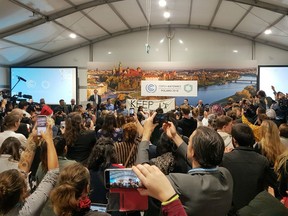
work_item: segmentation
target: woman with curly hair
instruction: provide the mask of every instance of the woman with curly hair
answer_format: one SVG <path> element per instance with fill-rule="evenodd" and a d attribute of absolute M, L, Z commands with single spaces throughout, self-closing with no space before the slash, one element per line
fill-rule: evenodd
<path fill-rule="evenodd" d="M 110 214 L 99 212 L 94 212 L 90 210 L 91 201 L 88 196 L 90 189 L 90 180 L 89 171 L 82 164 L 78 163 L 74 163 L 66 167 L 62 170 L 60 175 L 56 187 L 52 191 L 50 197 L 53 207 L 54 212 L 59 216 L 107 216 Z"/>
<path fill-rule="evenodd" d="M 84 127 L 84 123 L 81 114 L 76 112 L 71 112 L 67 117 L 65 121 L 65 131 L 63 135 L 66 141 L 67 147 L 68 149 L 67 154 L 67 158 L 78 162 L 85 163 L 87 160 L 92 149 L 95 144 L 96 140 L 95 133 L 93 130 L 89 130 Z"/>
<path fill-rule="evenodd" d="M 89 169 L 91 181 L 91 190 L 90 197 L 92 201 L 93 202 L 98 203 L 107 204 L 107 198 L 106 193 L 107 195 L 108 191 L 105 187 L 104 182 L 104 170 L 108 168 L 115 168 L 119 167 L 116 163 L 116 154 L 113 143 L 114 143 L 112 139 L 104 137 L 102 137 L 97 140 L 96 144 L 93 148 L 87 162 L 87 168 Z"/>

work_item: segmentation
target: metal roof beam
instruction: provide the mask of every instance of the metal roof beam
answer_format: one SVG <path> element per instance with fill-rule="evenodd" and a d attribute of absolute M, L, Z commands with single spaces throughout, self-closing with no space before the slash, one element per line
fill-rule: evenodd
<path fill-rule="evenodd" d="M 235 32 L 234 31 L 238 26 L 250 12 L 252 10 L 253 6 L 250 6 L 249 8 L 245 13 L 239 20 L 236 24 L 231 31 L 231 32 Z"/>
<path fill-rule="evenodd" d="M 131 29 L 131 27 L 128 23 L 123 17 L 117 10 L 114 6 L 113 4 L 108 3 L 108 5 L 112 10 L 118 17 L 126 26 L 128 29 Z"/>
<path fill-rule="evenodd" d="M 141 11 L 147 23 L 149 22 L 147 17 L 144 11 L 144 10 L 141 5 L 139 1 L 140 0 L 136 0 L 137 3 L 139 8 L 140 8 Z"/>
<path fill-rule="evenodd" d="M 105 28 L 97 22 L 90 16 L 84 12 L 83 11 L 79 11 L 80 13 L 96 25 L 108 34 L 110 35 L 111 33 Z M 72 2 L 69 0 L 65 0 L 67 3 L 74 7 L 76 6 L 78 5 L 76 5 Z"/>
<path fill-rule="evenodd" d="M 213 15 L 209 25 L 208 28 L 211 28 L 212 25 L 218 12 L 223 0 L 218 0 L 218 3 Z"/>
<path fill-rule="evenodd" d="M 265 32 L 266 30 L 272 27 L 281 21 L 286 15 L 283 15 L 276 20 L 270 25 L 262 31 L 255 36 L 254 35 L 254 39 L 255 39 Z"/>
<path fill-rule="evenodd" d="M 1 40 L 8 43 L 18 46 L 22 47 L 36 51 L 41 52 L 47 54 L 52 54 L 49 52 L 45 51 L 31 47 L 26 45 L 11 41 L 11 40 L 4 39 L 0 39 Z"/>
<path fill-rule="evenodd" d="M 269 42 L 265 40 L 259 39 L 255 39 L 251 36 L 236 32 L 232 32 L 229 30 L 220 28 L 212 27 L 197 25 L 191 25 L 187 26 L 187 24 L 172 24 L 168 25 L 157 25 L 151 26 L 151 29 L 162 29 L 177 28 L 190 29 L 207 30 L 226 34 L 239 37 L 242 38 L 273 47 L 283 50 L 288 51 L 288 46 L 271 42 Z M 135 28 L 129 29 L 127 29 L 122 31 L 116 32 L 111 35 L 107 35 L 97 38 L 93 39 L 90 43 L 88 42 L 83 43 L 64 49 L 62 49 L 58 51 L 45 56 L 34 59 L 29 61 L 19 63 L 16 65 L 30 65 L 50 58 L 59 55 L 84 47 L 96 43 L 109 39 L 119 36 L 135 32 L 145 31 L 147 30 L 147 26 L 144 26 Z"/>
<path fill-rule="evenodd" d="M 190 3 L 189 16 L 188 25 L 192 24 L 191 23 L 192 12 L 193 4 L 193 0 L 191 0 Z"/>
<path fill-rule="evenodd" d="M 72 32 L 79 36 L 80 37 L 88 41 L 90 41 L 88 38 L 74 31 L 62 24 L 55 20 L 53 22 L 58 25 L 62 27 L 64 29 L 72 33 Z"/>
<path fill-rule="evenodd" d="M 228 1 L 238 3 L 246 4 L 249 5 L 257 7 L 264 9 L 265 9 L 282 14 L 288 15 L 288 8 L 282 7 L 284 6 L 280 6 L 273 4 L 264 2 L 255 0 L 225 0 Z"/>
<path fill-rule="evenodd" d="M 6 31 L 0 33 L 0 38 L 3 38 L 14 34 L 19 32 L 24 31 L 37 26 L 45 23 L 46 22 L 53 21 L 57 19 L 71 14 L 88 8 L 94 7 L 105 4 L 115 2 L 124 1 L 122 0 L 96 0 L 88 2 L 82 4 L 65 9 L 55 13 L 45 16 L 45 19 L 41 18 L 30 22 L 30 21 L 23 24 L 19 26 L 14 27 Z M 14 3 L 17 1 L 13 0 L 9 0 Z M 35 11 L 38 13 L 40 12 Z"/>

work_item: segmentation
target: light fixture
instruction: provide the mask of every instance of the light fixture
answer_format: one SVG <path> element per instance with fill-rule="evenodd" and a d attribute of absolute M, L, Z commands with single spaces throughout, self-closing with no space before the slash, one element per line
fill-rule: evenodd
<path fill-rule="evenodd" d="M 170 18 L 170 12 L 166 11 L 166 13 L 165 11 L 163 15 L 164 17 L 165 18 Z"/>
<path fill-rule="evenodd" d="M 111 55 L 113 53 L 110 51 L 108 51 L 108 55 Z"/>
<path fill-rule="evenodd" d="M 266 29 L 264 33 L 267 35 L 272 33 L 272 30 L 271 29 L 267 29 L 267 31 Z"/>
<path fill-rule="evenodd" d="M 69 37 L 74 39 L 78 36 L 74 33 L 72 33 L 69 35 Z"/>
<path fill-rule="evenodd" d="M 167 3 L 165 0 L 159 0 L 159 6 L 161 7 L 165 7 Z"/>
<path fill-rule="evenodd" d="M 181 44 L 185 43 L 180 39 L 179 38 L 179 43 Z"/>
<path fill-rule="evenodd" d="M 164 42 L 164 38 L 163 37 L 160 41 L 160 43 L 163 43 Z"/>
<path fill-rule="evenodd" d="M 238 50 L 233 50 L 233 53 L 238 53 Z"/>

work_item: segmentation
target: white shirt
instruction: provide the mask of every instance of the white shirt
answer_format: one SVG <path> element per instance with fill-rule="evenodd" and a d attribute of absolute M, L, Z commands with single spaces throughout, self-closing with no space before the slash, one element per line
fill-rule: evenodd
<path fill-rule="evenodd" d="M 14 169 L 18 169 L 18 161 L 10 160 L 8 159 L 12 156 L 7 154 L 3 154 L 1 155 L 0 156 L 0 173 L 7 170 Z"/>
<path fill-rule="evenodd" d="M 217 131 L 218 133 L 222 138 L 224 140 L 225 148 L 229 148 L 234 149 L 234 147 L 232 143 L 232 136 L 229 134 L 225 132 L 221 131 Z"/>
<path fill-rule="evenodd" d="M 6 130 L 6 131 L 0 133 L 0 148 L 2 144 L 5 140 L 6 139 L 9 137 L 14 137 L 18 139 L 21 143 L 22 145 L 26 147 L 26 143 L 27 139 L 26 138 L 23 134 L 19 133 L 15 133 L 15 132 L 10 130 Z"/>

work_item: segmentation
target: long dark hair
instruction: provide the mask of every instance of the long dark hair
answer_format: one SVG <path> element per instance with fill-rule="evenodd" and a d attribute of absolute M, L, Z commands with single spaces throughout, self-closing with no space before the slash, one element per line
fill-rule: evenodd
<path fill-rule="evenodd" d="M 103 124 L 101 130 L 102 128 L 102 134 L 108 137 L 109 136 L 111 136 L 114 132 L 115 128 L 117 127 L 116 118 L 114 114 L 112 113 L 108 113 L 104 118 Z"/>
<path fill-rule="evenodd" d="M 85 129 L 85 128 L 83 125 L 83 120 L 81 114 L 77 112 L 73 112 L 69 114 L 65 120 L 65 131 L 63 135 L 66 141 L 67 145 L 73 145 L 73 143 L 77 140 L 80 135 Z"/>
<path fill-rule="evenodd" d="M 25 149 L 21 146 L 21 142 L 16 138 L 14 137 L 7 137 L 9 138 L 5 139 L 1 146 L 0 151 L 0 155 L 3 154 L 8 154 L 12 156 L 8 159 L 18 161 L 20 160 L 20 151 Z"/>
<path fill-rule="evenodd" d="M 113 141 L 111 138 L 104 137 L 100 137 L 93 148 L 91 153 L 88 158 L 87 165 L 88 169 L 97 170 L 104 170 L 109 167 L 112 163 L 116 163 L 117 159 Z"/>

